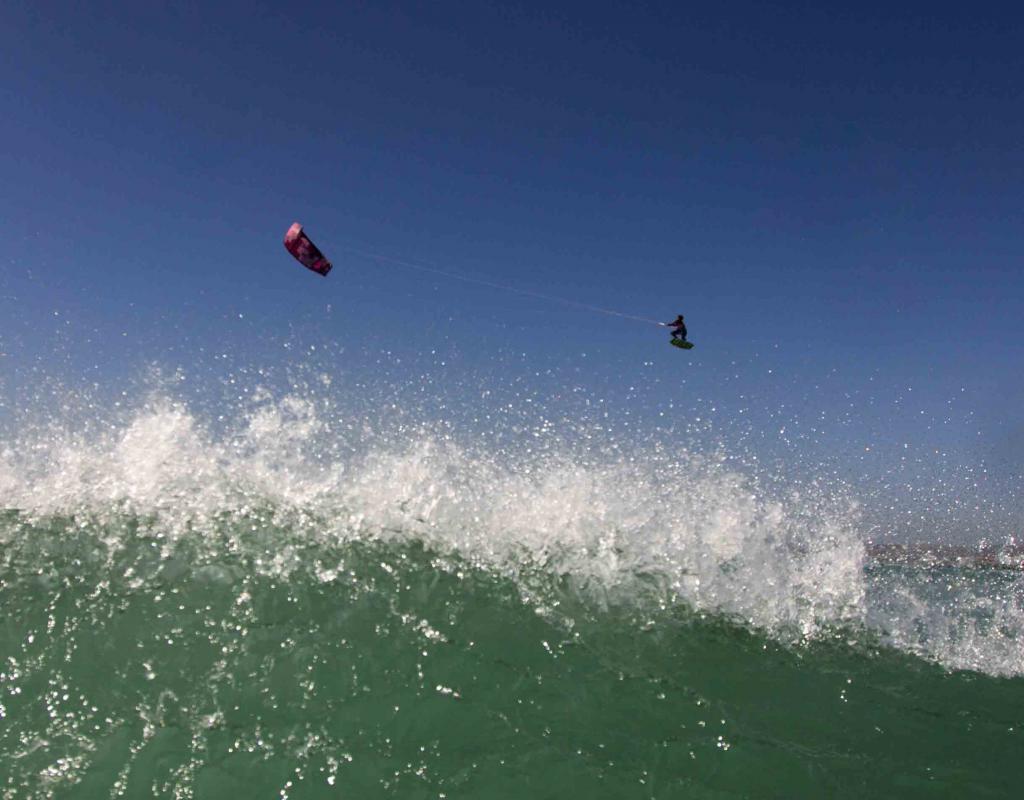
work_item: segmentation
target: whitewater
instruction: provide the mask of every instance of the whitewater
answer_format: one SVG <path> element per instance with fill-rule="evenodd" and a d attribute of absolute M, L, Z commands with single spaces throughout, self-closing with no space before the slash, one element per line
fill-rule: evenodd
<path fill-rule="evenodd" d="M 359 385 L 341 388 L 321 374 L 281 389 L 252 378 L 230 403 L 202 403 L 164 378 L 111 406 L 71 394 L 59 410 L 21 415 L 0 441 L 0 743 L 1 797 L 218 797 L 234 791 L 255 797 L 560 797 L 573 790 L 593 797 L 1010 796 L 1019 791 L 1024 662 L 1024 580 L 1013 570 L 874 563 L 869 556 L 858 493 L 832 480 L 778 476 L 728 444 L 663 433 L 618 433 L 600 414 L 556 413 L 523 399 L 495 398 L 465 413 L 472 425 L 421 407 L 401 408 Z"/>

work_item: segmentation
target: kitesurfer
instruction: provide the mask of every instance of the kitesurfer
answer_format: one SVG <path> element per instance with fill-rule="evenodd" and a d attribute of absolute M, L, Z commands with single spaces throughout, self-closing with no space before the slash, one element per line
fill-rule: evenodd
<path fill-rule="evenodd" d="M 686 341 L 687 333 L 687 329 L 684 322 L 684 318 L 682 314 L 679 314 L 674 321 L 666 323 L 661 323 L 663 326 L 671 328 L 671 335 L 673 339 L 678 339 L 682 341 Z"/>

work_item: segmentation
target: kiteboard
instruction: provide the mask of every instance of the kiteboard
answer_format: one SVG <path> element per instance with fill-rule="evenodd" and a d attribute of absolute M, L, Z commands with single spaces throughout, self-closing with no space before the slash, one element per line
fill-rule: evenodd
<path fill-rule="evenodd" d="M 693 343 L 686 340 L 676 338 L 672 338 L 669 343 L 681 349 L 691 349 L 695 346 Z"/>

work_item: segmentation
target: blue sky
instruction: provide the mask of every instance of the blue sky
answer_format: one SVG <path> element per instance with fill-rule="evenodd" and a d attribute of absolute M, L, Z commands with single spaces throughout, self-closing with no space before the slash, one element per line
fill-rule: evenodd
<path fill-rule="evenodd" d="M 1024 12 L 989 13 L 962 4 L 660 3 L 226 3 L 207 4 L 6 2 L 0 32 L 0 228 L 5 244 L 0 275 L 0 366 L 9 395 L 42 375 L 115 383 L 150 362 L 181 367 L 217 346 L 268 351 L 298 331 L 339 345 L 338 368 L 368 371 L 383 358 L 391 375 L 413 382 L 432 369 L 498 375 L 551 374 L 545 392 L 567 384 L 652 414 L 671 400 L 675 420 L 713 414 L 724 428 L 741 421 L 764 439 L 802 430 L 796 449 L 838 460 L 849 474 L 888 475 L 897 452 L 912 450 L 921 475 L 998 473 L 1004 501 L 1016 509 L 1024 445 L 1021 313 L 1024 308 L 1024 102 Z M 666 346 L 663 332 L 651 326 L 447 279 L 354 255 L 350 247 L 648 318 L 685 313 L 697 348 L 687 355 Z M 280 246 L 284 230 L 298 219 L 337 265 L 326 281 L 297 267 Z"/>

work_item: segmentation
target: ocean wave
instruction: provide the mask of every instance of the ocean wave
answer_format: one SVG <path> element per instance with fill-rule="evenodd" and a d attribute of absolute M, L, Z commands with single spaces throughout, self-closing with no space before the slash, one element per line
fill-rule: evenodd
<path fill-rule="evenodd" d="M 412 542 L 510 578 L 527 593 L 538 574 L 569 582 L 580 596 L 595 604 L 677 605 L 734 619 L 786 641 L 820 638 L 846 628 L 876 631 L 891 644 L 950 666 L 1010 675 L 1024 672 L 1019 581 L 993 598 L 966 589 L 943 601 L 944 616 L 934 613 L 929 579 L 893 583 L 874 579 L 868 572 L 857 504 L 840 488 L 808 480 L 787 482 L 734 458 L 723 446 L 698 450 L 655 438 L 625 443 L 585 422 L 555 425 L 538 413 L 528 426 L 517 420 L 517 436 L 455 433 L 452 426 L 422 416 L 370 417 L 350 412 L 327 395 L 256 390 L 229 416 L 204 417 L 167 389 L 150 392 L 131 409 L 84 426 L 60 420 L 25 426 L 0 449 L 0 499 L 26 522 L 63 518 L 67 531 L 86 528 L 114 549 L 140 524 L 158 538 L 168 559 L 182 546 L 211 554 L 256 548 L 259 569 L 286 575 L 302 566 L 309 550 L 356 541 Z M 998 605 L 998 624 L 980 624 L 979 608 Z M 27 530 L 21 523 L 2 526 L 7 543 Z"/>

